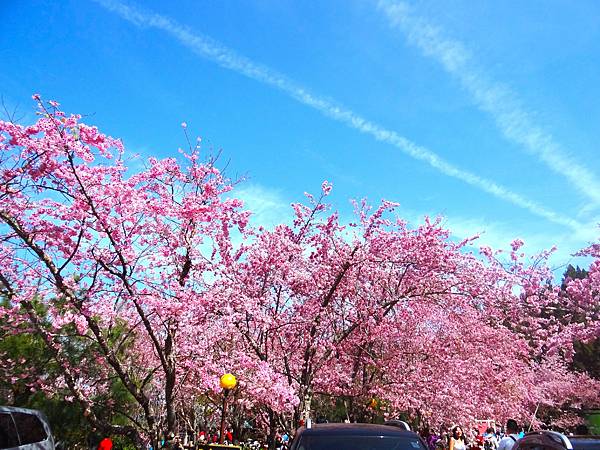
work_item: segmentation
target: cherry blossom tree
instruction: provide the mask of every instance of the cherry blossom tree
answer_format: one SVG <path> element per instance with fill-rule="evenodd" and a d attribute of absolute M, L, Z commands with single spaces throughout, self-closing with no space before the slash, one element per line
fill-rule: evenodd
<path fill-rule="evenodd" d="M 294 205 L 295 220 L 292 226 L 282 225 L 260 234 L 238 265 L 235 296 L 238 306 L 232 317 L 240 335 L 243 352 L 272 367 L 278 386 L 282 375 L 299 395 L 292 422 L 296 424 L 314 395 L 346 399 L 349 419 L 366 419 L 370 400 L 376 397 L 389 414 L 409 411 L 435 423 L 493 417 L 502 420 L 512 416 L 528 419 L 538 404 L 563 405 L 567 400 L 578 403 L 572 394 L 578 391 L 589 402 L 598 402 L 597 383 L 582 374 L 574 374 L 548 356 L 559 354 L 568 359 L 566 350 L 576 335 L 560 327 L 548 327 L 548 317 L 538 313 L 560 300 L 558 287 L 551 285 L 552 274 L 545 263 L 550 251 L 527 261 L 520 250 L 523 241 L 515 240 L 505 262 L 502 253 L 483 247 L 478 255 L 466 251 L 476 239 L 455 243 L 439 221 L 428 221 L 414 229 L 393 215 L 395 205 L 385 202 L 372 213 L 366 203 L 357 205 L 357 223 L 342 226 L 336 213 L 327 215 L 324 200 L 331 187 L 325 182 L 320 199 L 308 195 L 309 205 Z M 269 410 L 270 423 L 285 425 L 286 419 Z"/>
<path fill-rule="evenodd" d="M 596 338 L 600 338 L 600 243 L 595 243 L 578 253 L 579 255 L 594 258 L 589 268 L 587 276 L 581 279 L 572 279 L 568 280 L 566 289 L 567 297 L 567 305 L 569 308 L 569 325 L 575 329 L 572 333 L 577 333 L 581 341 L 586 341 Z"/>
<path fill-rule="evenodd" d="M 91 424 L 108 432 L 142 434 L 155 442 L 161 430 L 177 431 L 178 417 L 185 417 L 199 398 L 214 413 L 220 403 L 218 377 L 228 371 L 236 374 L 240 385 L 232 395 L 235 414 L 252 416 L 274 445 L 277 429 L 293 430 L 317 398 L 343 402 L 348 419 L 367 420 L 376 411 L 391 417 L 403 411 L 432 423 L 515 416 L 527 419 L 537 407 L 598 404 L 598 382 L 568 369 L 573 339 L 584 340 L 598 335 L 599 250 L 595 245 L 585 251 L 595 259 L 587 279 L 568 282 L 565 296 L 555 284 L 546 263 L 549 251 L 532 260 L 524 256 L 521 241 L 516 239 L 507 253 L 484 247 L 474 253 L 477 236 L 458 243 L 436 218 L 413 227 L 396 215 L 396 204 L 384 201 L 373 209 L 366 201 L 356 202 L 354 222 L 343 222 L 325 201 L 333 186 L 324 181 L 320 196 L 307 195 L 307 204 L 293 204 L 291 221 L 269 229 L 248 227 L 249 213 L 234 196 L 233 185 L 216 167 L 214 159 L 201 158 L 198 145 L 176 158 L 152 159 L 137 173 L 128 172 L 122 143 L 85 124 L 80 116 L 63 114 L 56 102 L 44 103 L 34 95 L 39 107 L 37 123 L 29 126 L 0 121 L 0 294 L 5 300 L 0 310 L 2 335 L 36 334 L 53 360 L 53 376 L 39 377 L 36 387 L 78 402 Z M 128 427 L 111 426 L 100 412 L 112 402 L 110 393 L 116 382 L 137 407 L 120 413 L 128 418 Z M 21 376 L 22 368 L 2 376 Z"/>
<path fill-rule="evenodd" d="M 90 399 L 94 391 L 103 388 L 85 374 L 85 366 L 74 364 L 69 360 L 61 334 L 66 325 L 74 324 L 78 334 L 91 340 L 99 365 L 105 368 L 106 379 L 116 378 L 140 406 L 140 418 L 130 417 L 144 433 L 156 439 L 162 415 L 166 417 L 165 429 L 174 431 L 176 418 L 174 408 L 179 372 L 186 370 L 180 363 L 192 350 L 186 346 L 189 327 L 199 329 L 221 305 L 209 293 L 209 284 L 220 278 L 235 258 L 230 237 L 231 229 L 243 230 L 249 215 L 241 210 L 241 202 L 224 196 L 232 187 L 211 162 L 201 163 L 198 148 L 191 148 L 183 167 L 173 158 L 162 160 L 150 158 L 147 167 L 138 173 L 128 174 L 124 163 L 122 143 L 81 122 L 81 116 L 64 114 L 55 102 L 44 103 L 35 95 L 39 108 L 39 120 L 32 126 L 23 126 L 9 122 L 0 122 L 0 219 L 2 234 L 0 246 L 0 287 L 9 304 L 2 308 L 3 324 L 14 329 L 24 322 L 45 341 L 46 347 L 61 369 L 61 381 L 96 426 L 106 428 Z M 35 306 L 36 301 L 45 305 L 45 315 L 41 316 Z"/>

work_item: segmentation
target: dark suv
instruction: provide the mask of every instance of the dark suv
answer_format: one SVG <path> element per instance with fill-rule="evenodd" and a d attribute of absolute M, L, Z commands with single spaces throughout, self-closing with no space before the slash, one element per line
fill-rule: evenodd
<path fill-rule="evenodd" d="M 385 425 L 339 423 L 331 424 L 317 424 L 310 428 L 300 428 L 294 438 L 290 450 L 427 450 L 426 445 L 416 433 L 397 427 Z"/>
<path fill-rule="evenodd" d="M 575 436 L 569 436 L 569 439 L 572 444 L 574 450 L 600 450 L 600 435 L 577 435 Z"/>

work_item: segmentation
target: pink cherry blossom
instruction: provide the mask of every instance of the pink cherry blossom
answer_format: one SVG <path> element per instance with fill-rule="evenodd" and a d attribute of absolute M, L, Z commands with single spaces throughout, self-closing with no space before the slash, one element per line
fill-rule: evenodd
<path fill-rule="evenodd" d="M 439 217 L 413 225 L 397 216 L 397 204 L 386 200 L 372 207 L 366 200 L 355 201 L 355 219 L 347 225 L 326 201 L 333 185 L 325 180 L 317 197 L 307 193 L 305 203 L 291 204 L 290 221 L 269 229 L 249 226 L 250 213 L 235 196 L 234 186 L 210 160 L 202 161 L 197 147 L 177 158 L 149 158 L 143 170 L 133 173 L 124 164 L 126 152 L 122 142 L 81 121 L 81 117 L 60 112 L 56 103 L 48 110 L 35 94 L 41 114 L 35 124 L 26 126 L 0 121 L 0 294 L 8 300 L 0 310 L 0 329 L 7 334 L 36 333 L 61 372 L 54 380 L 36 377 L 25 362 L 0 367 L 0 376 L 78 403 L 93 426 L 107 426 L 94 412 L 113 403 L 107 379 L 118 379 L 136 403 L 137 431 L 156 440 L 160 430 L 177 430 L 177 421 L 197 398 L 220 406 L 219 376 L 230 371 L 240 382 L 232 394 L 231 413 L 254 418 L 266 427 L 297 426 L 307 401 L 342 399 L 352 420 L 366 420 L 371 399 L 378 398 L 382 415 L 394 416 L 403 411 L 436 423 L 487 418 L 530 417 L 536 406 L 584 408 L 599 404 L 600 382 L 568 368 L 574 341 L 600 337 L 600 245 L 596 244 L 583 251 L 594 260 L 585 280 L 568 280 L 564 289 L 552 283 L 552 272 L 545 263 L 551 250 L 529 260 L 520 250 L 524 243 L 517 238 L 507 253 L 483 246 L 477 255 L 468 251 L 478 237 L 455 243 Z M 66 332 L 92 343 L 88 360 L 72 364 L 63 338 Z M 506 356 L 506 365 L 488 357 L 491 352 Z M 104 405 L 93 404 L 95 398 L 107 400 Z M 42 316 L 33 303 L 44 305 Z"/>

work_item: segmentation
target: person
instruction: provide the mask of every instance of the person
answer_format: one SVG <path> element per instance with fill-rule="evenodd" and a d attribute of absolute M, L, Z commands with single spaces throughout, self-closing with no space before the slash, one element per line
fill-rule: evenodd
<path fill-rule="evenodd" d="M 184 450 L 184 448 L 181 443 L 180 438 L 179 436 L 175 436 L 172 442 L 172 447 L 170 447 L 174 450 Z"/>
<path fill-rule="evenodd" d="M 428 439 L 431 433 L 430 434 L 430 430 L 428 426 L 425 426 L 419 433 L 425 442 L 427 442 Z"/>
<path fill-rule="evenodd" d="M 467 447 L 465 438 L 462 427 L 458 426 L 453 427 L 449 442 L 449 450 L 466 450 Z"/>
<path fill-rule="evenodd" d="M 437 447 L 443 449 L 447 449 L 449 445 L 449 429 L 450 428 L 445 425 L 441 427 L 440 439 L 437 446 Z"/>
<path fill-rule="evenodd" d="M 174 448 L 175 442 L 175 436 L 173 432 L 170 432 L 165 436 L 166 438 L 162 444 L 161 448 L 164 448 L 172 450 Z"/>
<path fill-rule="evenodd" d="M 432 433 L 429 427 L 425 426 L 421 432 L 421 436 L 426 443 L 428 448 L 428 450 L 436 450 L 436 445 L 440 438 L 434 433 Z"/>
<path fill-rule="evenodd" d="M 99 445 L 102 438 L 98 432 L 95 428 L 88 434 L 87 439 L 87 449 L 90 450 L 97 450 L 98 446 Z"/>
<path fill-rule="evenodd" d="M 514 419 L 509 419 L 506 424 L 506 431 L 505 436 L 501 439 L 499 443 L 498 450 L 511 450 L 515 443 L 519 438 L 519 427 L 517 423 Z"/>
<path fill-rule="evenodd" d="M 483 435 L 484 441 L 484 449 L 487 450 L 497 450 L 499 445 L 497 440 L 496 433 L 493 427 L 488 427 L 486 431 Z"/>
<path fill-rule="evenodd" d="M 281 448 L 282 450 L 286 450 L 288 448 L 289 440 L 289 436 L 288 434 L 284 432 L 284 433 L 281 437 Z"/>
<path fill-rule="evenodd" d="M 476 450 L 484 450 L 484 440 L 483 436 L 479 431 L 477 428 L 473 428 L 472 433 L 472 438 L 471 449 Z"/>

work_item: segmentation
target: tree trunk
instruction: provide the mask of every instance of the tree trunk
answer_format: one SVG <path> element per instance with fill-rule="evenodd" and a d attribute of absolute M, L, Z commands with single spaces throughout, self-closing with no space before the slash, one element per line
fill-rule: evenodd
<path fill-rule="evenodd" d="M 167 362 L 167 369 L 165 375 L 165 400 L 167 433 L 171 433 L 175 434 L 178 430 L 176 430 L 177 419 L 176 415 L 174 401 L 175 403 L 174 393 L 176 381 L 176 375 L 174 349 L 175 331 L 169 322 L 167 332 L 167 336 L 165 341 L 164 352 L 165 358 Z"/>
<path fill-rule="evenodd" d="M 276 414 L 273 410 L 269 409 L 268 413 L 269 417 L 269 434 L 267 438 L 267 442 L 268 450 L 275 450 L 277 442 L 276 443 L 277 431 L 277 419 Z"/>

